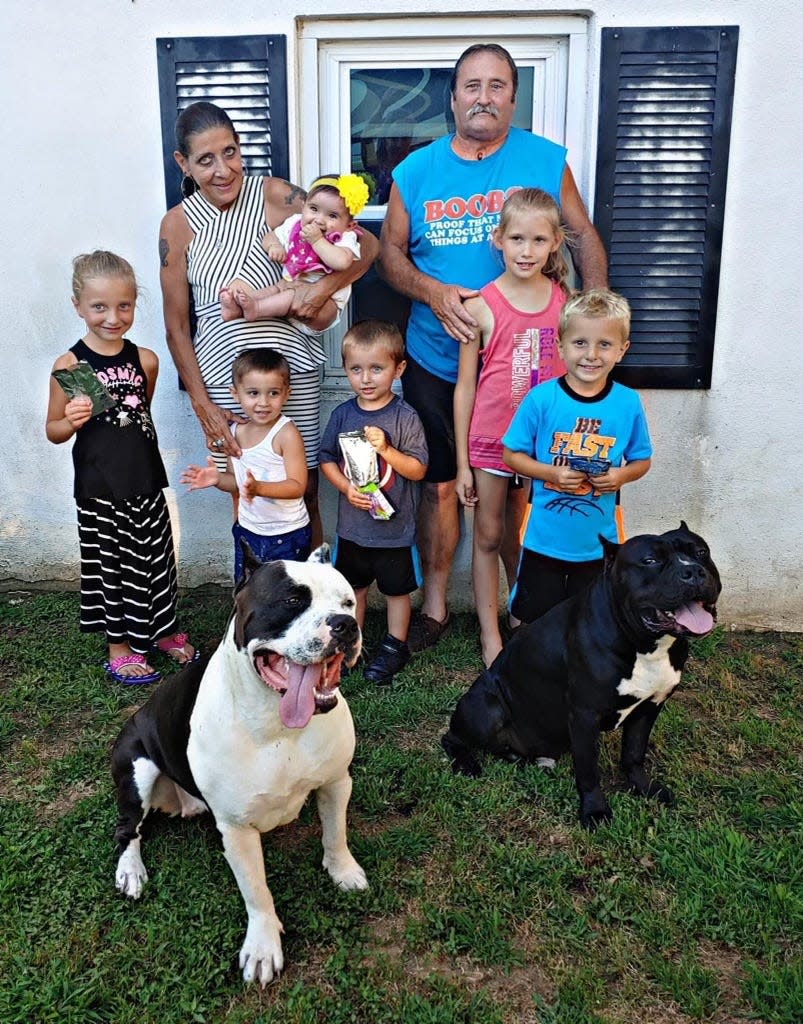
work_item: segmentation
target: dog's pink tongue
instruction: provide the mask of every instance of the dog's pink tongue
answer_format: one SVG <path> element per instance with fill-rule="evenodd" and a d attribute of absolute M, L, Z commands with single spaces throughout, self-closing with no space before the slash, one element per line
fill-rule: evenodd
<path fill-rule="evenodd" d="M 281 699 L 279 708 L 281 721 L 287 728 L 302 728 L 307 725 L 315 711 L 314 691 L 322 675 L 323 665 L 319 664 L 305 666 L 291 662 L 287 679 L 287 689 Z"/>
<path fill-rule="evenodd" d="M 710 632 L 713 628 L 714 624 L 713 616 L 698 602 L 693 602 L 675 611 L 674 616 L 676 620 L 693 634 L 700 635 Z"/>

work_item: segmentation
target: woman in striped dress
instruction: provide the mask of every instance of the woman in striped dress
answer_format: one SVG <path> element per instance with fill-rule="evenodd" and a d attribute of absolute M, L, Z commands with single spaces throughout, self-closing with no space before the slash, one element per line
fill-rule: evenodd
<path fill-rule="evenodd" d="M 238 137 L 227 113 L 212 104 L 199 101 L 182 112 L 176 124 L 177 149 L 174 156 L 184 175 L 183 190 L 187 198 L 167 212 L 160 227 L 160 273 L 168 346 L 206 437 L 207 448 L 225 464 L 225 456 L 240 456 L 240 449 L 228 426 L 244 419 L 230 392 L 232 362 L 245 349 L 268 346 L 281 352 L 290 363 L 292 392 L 284 412 L 295 422 L 304 440 L 309 473 L 306 499 L 313 531 L 313 545 L 320 543 L 322 534 L 317 502 L 320 425 L 320 368 L 326 358 L 319 337 L 305 333 L 287 319 L 223 321 L 218 294 L 233 278 L 244 276 L 260 288 L 276 284 L 296 289 L 291 315 L 301 321 L 312 319 L 330 296 L 363 275 L 374 260 L 379 246 L 370 234 L 364 235 L 361 259 L 346 270 L 329 274 L 314 284 L 281 282 L 281 265 L 269 259 L 260 242 L 268 230 L 302 209 L 304 192 L 281 179 L 247 177 L 244 173 Z M 194 339 L 191 332 L 190 288 L 197 322 Z"/>

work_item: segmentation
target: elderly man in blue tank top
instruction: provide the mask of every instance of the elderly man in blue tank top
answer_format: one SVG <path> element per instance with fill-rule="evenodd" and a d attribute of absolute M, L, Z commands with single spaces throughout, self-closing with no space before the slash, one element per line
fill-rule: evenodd
<path fill-rule="evenodd" d="M 607 286 L 607 255 L 589 217 L 566 159 L 566 148 L 512 125 L 519 73 L 510 54 L 500 45 L 481 43 L 468 48 L 458 59 L 451 79 L 451 103 L 456 132 L 414 152 L 395 168 L 380 248 L 382 273 L 394 288 L 413 300 L 406 341 L 408 365 L 402 381 L 405 399 L 417 410 L 423 422 L 431 458 L 423 489 L 418 535 L 424 573 L 424 602 L 411 627 L 410 646 L 418 651 L 435 643 L 448 627 L 447 586 L 459 535 L 452 401 L 457 374 L 460 342 L 472 339 L 477 325 L 462 304 L 500 272 L 489 240 L 507 194 L 527 185 L 548 190 L 561 205 L 562 216 L 571 234 L 573 254 L 585 288 Z M 510 523 L 510 543 L 518 543 L 516 526 Z"/>

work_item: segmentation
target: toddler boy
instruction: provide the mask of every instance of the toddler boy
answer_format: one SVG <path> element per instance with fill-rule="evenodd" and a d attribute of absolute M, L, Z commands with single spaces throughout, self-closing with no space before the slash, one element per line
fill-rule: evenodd
<path fill-rule="evenodd" d="M 192 490 L 214 486 L 239 497 L 237 519 L 232 529 L 235 549 L 235 584 L 242 578 L 244 571 L 241 538 L 246 540 L 259 560 L 263 562 L 282 559 L 300 561 L 308 559 L 311 546 L 311 529 L 309 515 L 303 499 L 308 473 L 303 441 L 297 427 L 282 411 L 290 395 L 290 368 L 286 358 L 273 348 L 257 348 L 243 351 L 232 363 L 232 392 L 248 419 L 247 423 L 234 425 L 233 432 L 242 451 L 240 458 L 228 457 L 226 471 L 219 472 L 212 456 L 207 457 L 207 467 L 189 466 L 180 479 Z"/>
<path fill-rule="evenodd" d="M 321 472 L 339 491 L 337 535 L 333 562 L 354 587 L 357 599 L 356 616 L 361 628 L 364 622 L 368 588 L 375 579 L 379 590 L 387 599 L 387 632 L 364 674 L 368 680 L 387 685 L 411 658 L 407 641 L 411 610 L 410 594 L 420 586 L 420 566 L 415 544 L 418 484 L 427 470 L 428 454 L 422 425 L 417 413 L 391 389 L 405 369 L 404 342 L 397 326 L 378 320 L 364 320 L 353 325 L 344 338 L 342 348 L 343 365 L 355 397 L 335 408 L 324 433 L 320 453 Z M 378 457 L 380 489 L 394 510 L 388 519 L 374 519 L 369 511 L 376 502 L 352 482 L 339 443 L 339 435 L 361 430 Z"/>

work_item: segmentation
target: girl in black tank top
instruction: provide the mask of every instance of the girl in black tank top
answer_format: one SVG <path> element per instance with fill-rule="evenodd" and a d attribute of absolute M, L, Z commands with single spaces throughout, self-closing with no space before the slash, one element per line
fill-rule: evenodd
<path fill-rule="evenodd" d="M 131 264 L 111 253 L 99 251 L 73 260 L 73 303 L 89 332 L 56 361 L 53 371 L 68 371 L 79 363 L 87 363 L 110 396 L 107 408 L 99 410 L 85 394 L 69 398 L 56 378 L 51 376 L 46 435 L 56 445 L 74 438 L 73 457 L 81 555 L 81 630 L 106 632 L 109 649 L 106 671 L 115 680 L 129 684 L 152 682 L 160 678 L 145 656 L 155 646 L 181 664 L 198 656 L 176 624 L 177 575 L 169 515 L 163 492 L 167 479 L 149 409 L 158 372 L 158 357 L 150 350 L 138 347 L 124 337 L 133 322 L 138 288 Z"/>

